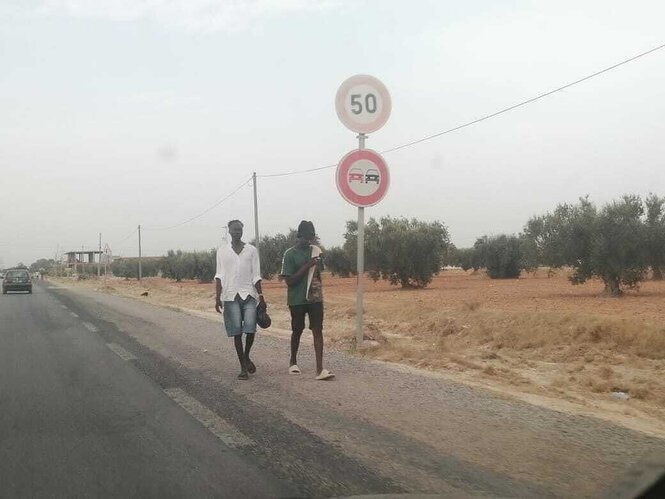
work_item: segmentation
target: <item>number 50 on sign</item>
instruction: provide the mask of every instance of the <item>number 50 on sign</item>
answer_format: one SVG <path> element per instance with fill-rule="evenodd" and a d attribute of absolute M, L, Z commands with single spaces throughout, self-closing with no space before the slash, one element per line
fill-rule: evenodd
<path fill-rule="evenodd" d="M 391 111 L 391 98 L 385 86 L 377 78 L 367 75 L 356 75 L 345 80 L 339 88 L 336 97 L 336 112 L 341 122 L 352 131 L 359 133 L 371 133 L 382 127 L 389 118 Z"/>

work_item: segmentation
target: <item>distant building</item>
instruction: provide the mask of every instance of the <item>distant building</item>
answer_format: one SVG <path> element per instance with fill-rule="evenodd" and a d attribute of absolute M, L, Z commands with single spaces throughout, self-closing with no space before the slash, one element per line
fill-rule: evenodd
<path fill-rule="evenodd" d="M 65 252 L 65 263 L 68 268 L 75 268 L 77 264 L 84 263 L 92 264 L 96 263 L 100 261 L 99 259 L 103 253 L 102 251 L 94 250 L 79 250 L 75 251 Z M 97 260 L 95 257 L 96 255 L 101 255 Z"/>

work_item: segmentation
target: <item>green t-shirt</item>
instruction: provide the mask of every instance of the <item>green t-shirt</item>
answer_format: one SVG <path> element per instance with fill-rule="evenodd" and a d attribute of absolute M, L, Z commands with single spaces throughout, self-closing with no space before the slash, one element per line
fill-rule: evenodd
<path fill-rule="evenodd" d="M 287 303 L 289 306 L 305 304 L 322 301 L 320 272 L 323 267 L 322 261 L 316 266 L 310 289 L 309 301 L 307 295 L 308 273 L 294 286 L 288 286 Z M 285 276 L 290 276 L 294 274 L 306 263 L 311 259 L 312 250 L 311 247 L 301 248 L 297 246 L 293 246 L 286 251 L 283 257 L 282 266 L 280 275 Z"/>

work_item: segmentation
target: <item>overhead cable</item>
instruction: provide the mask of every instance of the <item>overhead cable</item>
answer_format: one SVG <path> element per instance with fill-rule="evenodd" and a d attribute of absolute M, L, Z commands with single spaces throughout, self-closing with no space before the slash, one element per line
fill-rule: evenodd
<path fill-rule="evenodd" d="M 116 244 L 114 245 L 117 247 L 121 244 L 123 243 L 131 237 L 138 231 L 138 227 L 137 227 L 128 235 Z"/>
<path fill-rule="evenodd" d="M 584 77 L 529 99 L 469 122 L 429 136 L 398 146 L 382 151 L 383 154 L 388 153 L 414 145 L 464 128 L 478 123 L 497 116 L 536 101 L 553 94 L 612 70 L 661 49 L 665 48 L 665 44 L 663 44 L 644 52 L 623 61 Z"/>
<path fill-rule="evenodd" d="M 209 212 L 230 198 L 249 183 L 252 181 L 252 177 L 250 177 L 242 183 L 235 189 L 227 195 L 205 210 L 199 214 L 175 225 L 163 227 L 153 228 L 147 227 L 143 227 L 144 230 L 155 231 L 163 230 L 167 230 L 182 226 L 193 221 L 201 217 Z"/>
<path fill-rule="evenodd" d="M 487 115 L 437 133 L 433 134 L 381 151 L 382 155 L 412 146 L 459 130 L 487 120 L 534 102 L 615 69 L 664 48 L 664 43 L 653 48 L 605 68 L 554 89 Z M 147 230 L 167 230 L 182 226 L 205 215 L 231 197 L 253 180 L 251 176 L 229 194 L 201 213 L 182 222 L 171 226 L 154 228 L 143 228 Z M 337 164 L 328 165 L 301 170 L 270 174 L 257 175 L 258 178 L 269 178 L 289 176 L 316 172 L 336 168 Z M 135 229 L 132 233 L 120 242 L 119 245 L 133 235 L 139 229 Z"/>
<path fill-rule="evenodd" d="M 381 154 L 386 154 L 418 144 L 441 136 L 473 125 L 513 110 L 531 103 L 553 94 L 571 87 L 636 60 L 659 50 L 665 48 L 665 43 L 629 58 L 613 65 L 564 85 L 508 107 L 468 122 L 440 132 L 397 146 L 381 151 Z M 256 175 L 262 178 L 286 176 L 309 173 L 337 167 L 337 164 L 330 165 L 302 170 L 272 174 Z"/>

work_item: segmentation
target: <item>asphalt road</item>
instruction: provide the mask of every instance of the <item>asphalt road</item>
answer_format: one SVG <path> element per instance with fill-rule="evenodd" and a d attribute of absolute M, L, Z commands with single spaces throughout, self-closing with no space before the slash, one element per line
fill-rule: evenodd
<path fill-rule="evenodd" d="M 665 452 L 665 442 L 597 419 L 564 414 L 410 370 L 393 367 L 336 352 L 327 352 L 326 362 L 339 376 L 331 383 L 313 381 L 311 345 L 305 341 L 300 355 L 301 378 L 286 373 L 288 342 L 277 335 L 259 334 L 253 356 L 259 371 L 247 382 L 236 381 L 237 362 L 231 345 L 217 322 L 126 298 L 40 283 L 31 295 L 8 295 L 0 298 L 0 497 L 337 497 L 370 494 L 436 493 L 449 497 L 601 497 L 628 469 L 651 452 Z"/>
<path fill-rule="evenodd" d="M 40 286 L 35 286 L 33 294 L 7 294 L 0 299 L 0 497 L 262 497 L 291 495 L 293 490 L 218 438 L 167 395 L 163 389 L 112 350 L 91 324 L 84 321 Z"/>

